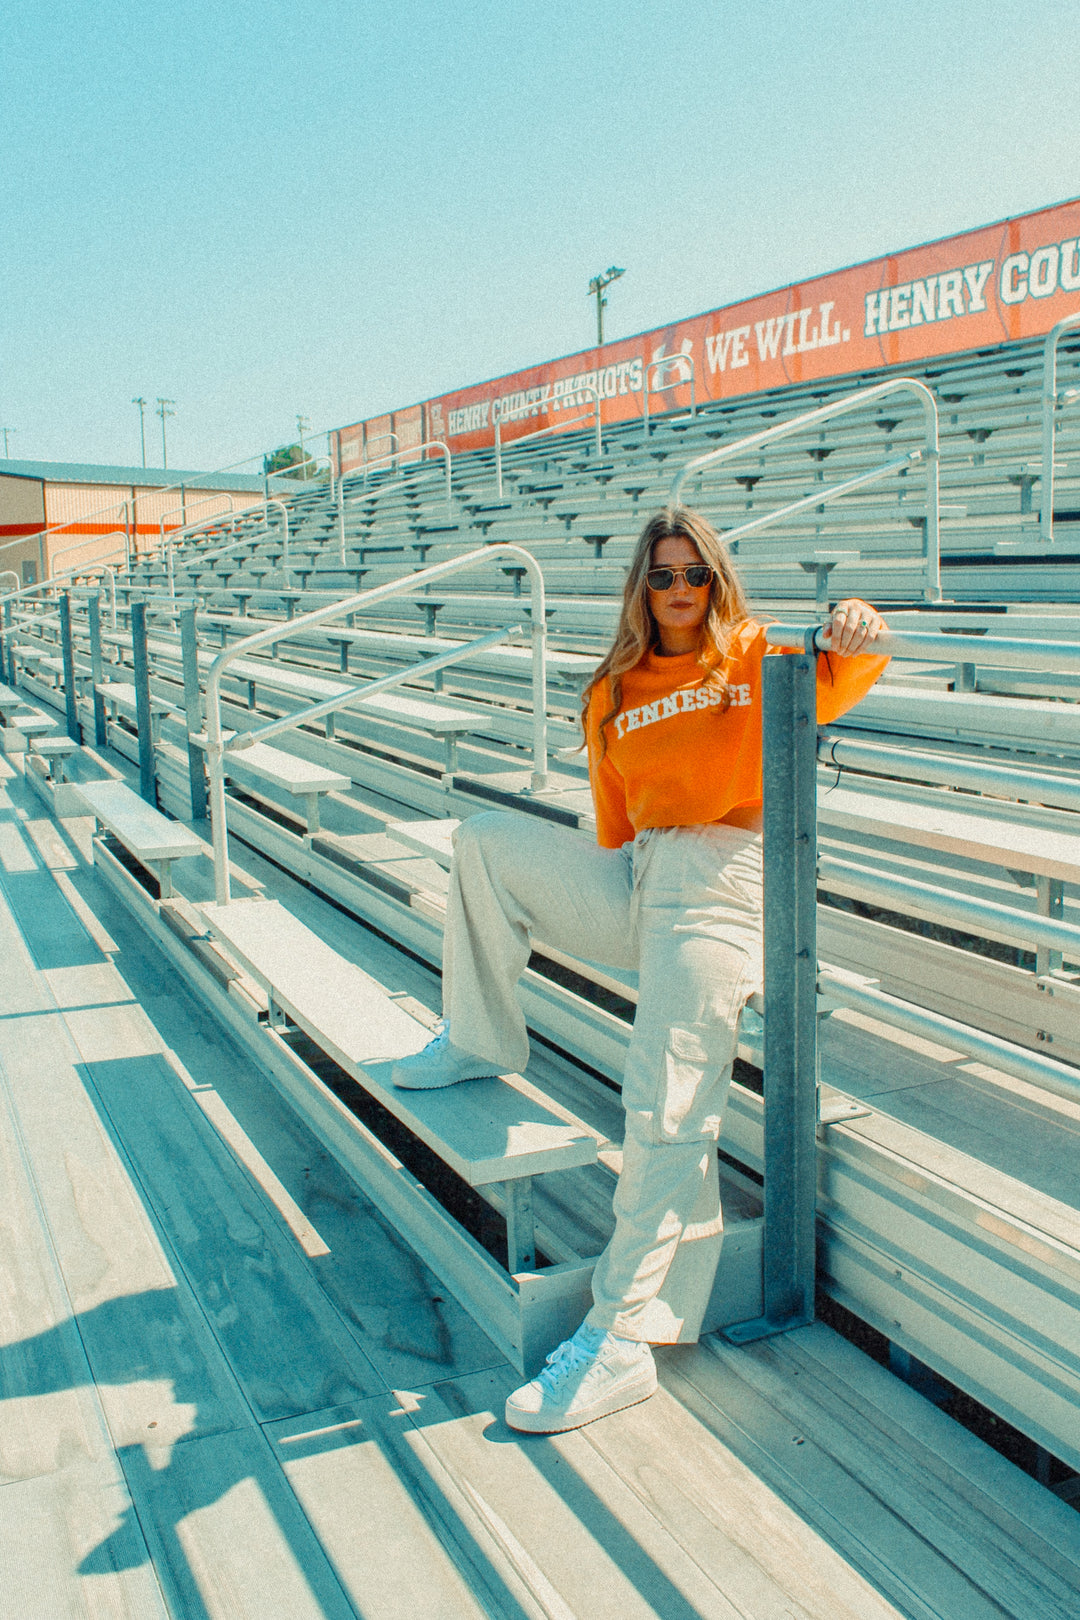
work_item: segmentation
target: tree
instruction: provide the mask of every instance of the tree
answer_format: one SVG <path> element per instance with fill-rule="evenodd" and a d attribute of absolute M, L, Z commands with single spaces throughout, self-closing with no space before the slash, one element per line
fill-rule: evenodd
<path fill-rule="evenodd" d="M 280 447 L 270 454 L 264 457 L 264 473 L 306 480 L 315 476 L 322 477 L 326 469 L 313 469 L 310 452 L 304 454 L 298 442 Z"/>

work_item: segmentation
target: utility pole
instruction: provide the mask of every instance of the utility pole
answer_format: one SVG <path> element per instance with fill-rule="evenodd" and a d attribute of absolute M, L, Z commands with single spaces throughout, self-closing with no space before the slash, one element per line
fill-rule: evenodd
<path fill-rule="evenodd" d="M 138 406 L 140 413 L 140 431 L 142 462 L 142 468 L 146 468 L 145 424 L 144 415 L 146 406 L 148 402 L 143 396 L 134 397 L 131 402 Z"/>
<path fill-rule="evenodd" d="M 168 407 L 175 405 L 175 400 L 158 397 L 156 403 L 158 408 L 155 414 L 159 415 L 161 422 L 163 465 L 163 469 L 167 469 L 166 421 L 167 417 L 175 416 L 176 412 Z"/>
<path fill-rule="evenodd" d="M 603 346 L 603 310 L 607 303 L 604 290 L 609 284 L 625 274 L 625 268 L 612 267 L 590 279 L 588 296 L 597 296 L 597 347 Z"/>
<path fill-rule="evenodd" d="M 18 431 L 12 427 L 0 427 L 0 432 L 2 432 L 4 439 L 4 460 L 9 459 L 9 452 L 8 441 L 9 435 L 13 434 Z"/>
<path fill-rule="evenodd" d="M 304 432 L 310 430 L 310 421 L 303 414 L 297 414 L 296 419 L 301 455 L 301 466 L 306 462 L 306 454 L 304 442 Z M 305 469 L 304 476 L 306 480 L 308 475 Z"/>

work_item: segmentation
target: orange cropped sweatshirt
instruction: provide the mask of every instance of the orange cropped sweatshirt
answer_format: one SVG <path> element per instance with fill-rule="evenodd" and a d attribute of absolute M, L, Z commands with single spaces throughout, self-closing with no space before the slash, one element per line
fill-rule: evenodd
<path fill-rule="evenodd" d="M 592 690 L 586 718 L 588 753 L 599 844 L 617 849 L 645 828 L 699 824 L 752 815 L 762 803 L 761 667 L 764 657 L 781 651 L 766 644 L 764 626 L 749 618 L 734 631 L 726 656 L 710 677 L 696 652 L 669 657 L 650 652 L 622 678 L 620 710 L 604 726 L 606 748 L 601 748 L 600 723 L 611 707 L 611 690 L 607 677 Z M 817 709 L 819 722 L 828 723 L 854 706 L 880 676 L 889 659 L 871 654 L 845 658 L 822 653 L 817 658 Z"/>

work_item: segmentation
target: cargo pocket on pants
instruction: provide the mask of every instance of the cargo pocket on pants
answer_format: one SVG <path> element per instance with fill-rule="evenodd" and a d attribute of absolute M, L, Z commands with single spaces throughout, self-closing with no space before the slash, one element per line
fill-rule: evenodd
<path fill-rule="evenodd" d="M 665 1142 L 686 1142 L 705 1138 L 715 1140 L 719 1134 L 723 1099 L 718 1089 L 726 1031 L 720 1024 L 698 1024 L 684 1027 L 673 1026 L 668 1032 L 654 1115 L 654 1130 L 659 1140 Z"/>

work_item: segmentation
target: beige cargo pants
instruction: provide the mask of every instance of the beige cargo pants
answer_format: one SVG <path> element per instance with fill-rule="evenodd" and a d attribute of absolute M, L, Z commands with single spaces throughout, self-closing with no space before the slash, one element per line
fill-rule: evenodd
<path fill-rule="evenodd" d="M 746 999 L 762 985 L 762 864 L 760 835 L 720 824 L 647 830 L 618 851 L 599 848 L 590 836 L 522 814 L 483 813 L 462 823 L 455 837 L 444 955 L 444 1008 L 454 1045 L 492 1060 L 503 1071 L 524 1069 L 530 1047 L 515 989 L 534 939 L 593 962 L 639 972 L 639 1000 L 622 1083 L 626 1122 L 623 1166 L 614 1199 L 615 1231 L 595 1268 L 589 1324 L 652 1344 L 696 1341 L 713 1283 L 723 1232 L 715 1147 L 730 1080 L 739 1017 Z"/>

